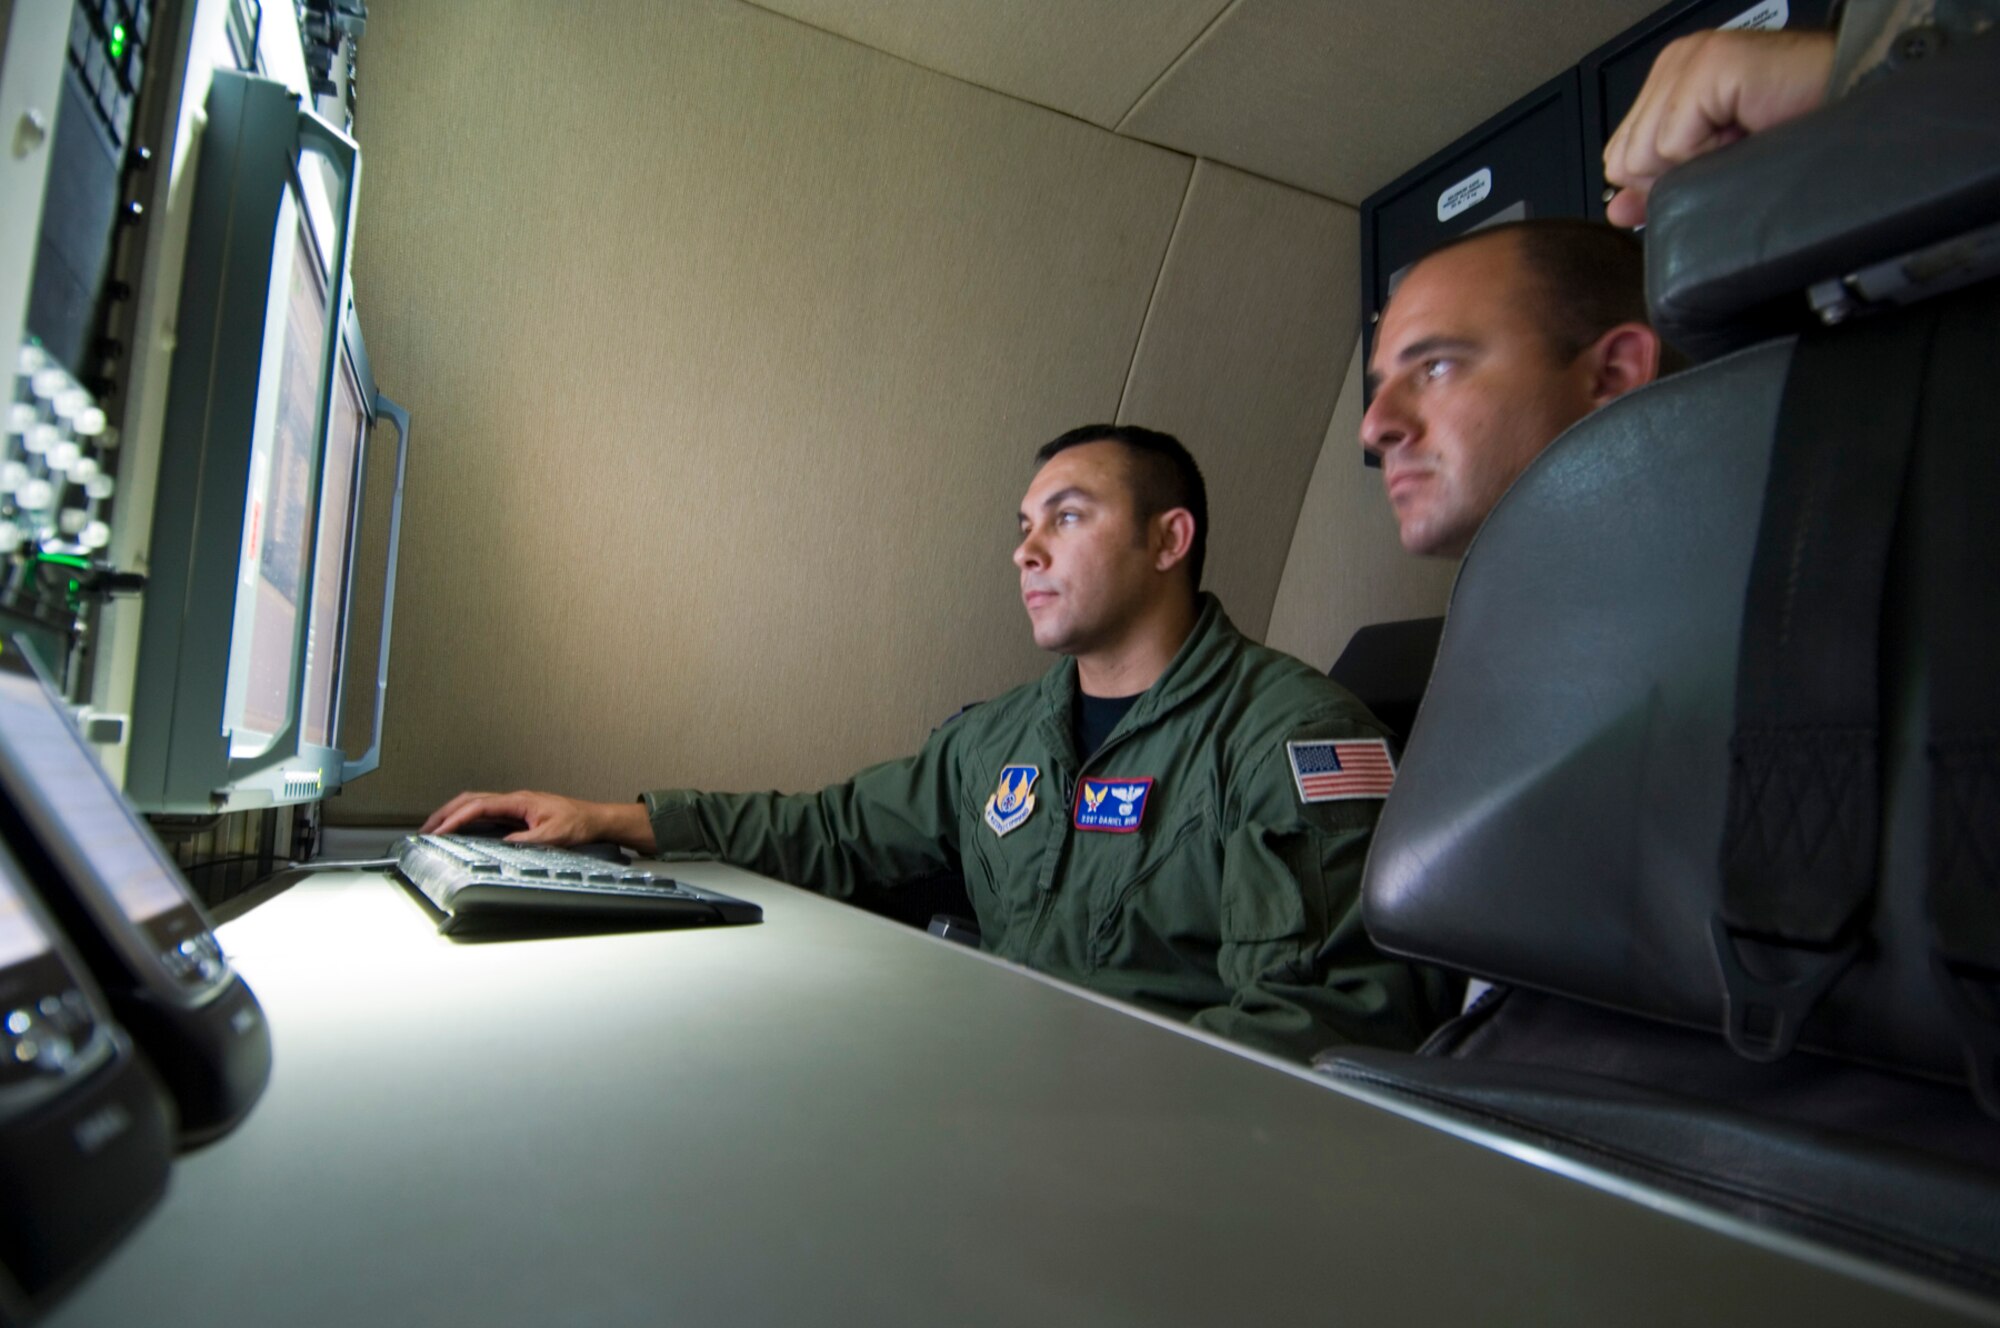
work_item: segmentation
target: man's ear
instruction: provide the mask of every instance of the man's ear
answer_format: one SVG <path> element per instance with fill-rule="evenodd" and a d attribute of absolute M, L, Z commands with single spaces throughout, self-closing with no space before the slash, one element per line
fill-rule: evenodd
<path fill-rule="evenodd" d="M 1593 408 L 1601 407 L 1617 397 L 1653 381 L 1658 376 L 1661 356 L 1661 342 L 1656 332 L 1641 322 L 1620 323 L 1605 332 L 1586 352 L 1586 366 L 1591 374 L 1590 389 Z"/>
<path fill-rule="evenodd" d="M 1154 554 L 1156 570 L 1165 572 L 1186 559 L 1192 548 L 1196 526 L 1194 516 L 1186 508 L 1173 508 L 1152 518 Z"/>

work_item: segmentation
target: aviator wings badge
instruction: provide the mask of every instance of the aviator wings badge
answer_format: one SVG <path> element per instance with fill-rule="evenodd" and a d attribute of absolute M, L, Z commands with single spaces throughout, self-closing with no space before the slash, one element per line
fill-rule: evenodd
<path fill-rule="evenodd" d="M 1033 811 L 1035 804 L 1032 789 L 1038 778 L 1038 768 L 1032 765 L 1007 765 L 1001 772 L 997 790 L 985 804 L 984 819 L 997 836 L 1004 836 L 1021 825 Z"/>

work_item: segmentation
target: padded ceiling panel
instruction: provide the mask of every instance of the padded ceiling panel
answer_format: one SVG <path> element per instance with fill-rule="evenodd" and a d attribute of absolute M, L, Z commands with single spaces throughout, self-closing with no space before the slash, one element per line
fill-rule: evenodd
<path fill-rule="evenodd" d="M 1496 3 L 1492 0 L 1341 0 L 1237 0 L 1118 126 L 1121 132 L 1195 155 L 1210 157 L 1352 204 L 1362 199 L 1654 10 L 1662 0 L 1534 0 L 1528 3 Z"/>
<path fill-rule="evenodd" d="M 1300 501 L 1310 481 L 1359 320 L 1357 215 L 1351 208 L 1208 161 L 1197 164 L 1143 330 L 1120 412 L 1121 421 L 1164 429 L 1180 436 L 1203 465 L 1214 532 L 1204 582 L 1220 596 L 1240 630 L 1261 639 L 1279 584 Z"/>
<path fill-rule="evenodd" d="M 940 0 L 754 0 L 758 5 L 934 70 L 1111 128 L 1217 16 L 1229 0 Z"/>

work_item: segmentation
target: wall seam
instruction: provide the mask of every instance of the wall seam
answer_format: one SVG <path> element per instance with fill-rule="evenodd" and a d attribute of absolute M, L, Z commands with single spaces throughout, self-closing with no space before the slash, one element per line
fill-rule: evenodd
<path fill-rule="evenodd" d="M 1124 413 L 1148 331 L 1152 325 L 1166 272 L 1172 261 L 1202 160 L 1198 158 L 1191 163 L 1184 191 L 1165 245 L 1128 362 L 1127 374 L 1121 389 L 1113 418 L 1116 423 L 1126 423 Z"/>
<path fill-rule="evenodd" d="M 1285 587 L 1294 572 L 1293 559 L 1306 515 L 1307 499 L 1318 476 L 1319 466 L 1327 461 L 1327 443 L 1334 418 L 1338 413 L 1344 391 L 1336 390 L 1325 419 L 1319 429 L 1321 443 L 1293 520 L 1293 525 L 1272 597 L 1271 609 L 1265 625 L 1264 642 L 1267 643 Z M 1338 376 L 1343 388 L 1361 340 L 1358 327 L 1355 338 L 1339 361 L 1343 366 Z"/>
<path fill-rule="evenodd" d="M 736 0 L 740 4 L 764 16 L 873 53 L 932 75 L 964 85 L 1131 142 L 1193 162 L 1202 159 L 1261 181 L 1358 210 L 1360 203 L 1321 192 L 1297 181 L 1288 180 L 1218 158 L 1207 157 L 1124 131 L 1123 124 L 1152 90 L 1171 73 L 1200 42 L 1242 0 L 1232 0 L 1147 89 L 1115 125 L 1106 126 L 1073 113 L 960 75 L 948 72 L 770 8 L 759 0 Z"/>
<path fill-rule="evenodd" d="M 1048 105 L 1017 93 L 993 87 L 963 75 L 935 68 L 914 58 L 897 53 L 769 7 L 763 0 L 736 0 L 740 5 L 768 18 L 780 21 L 917 69 L 936 77 L 943 78 L 1088 127 L 1098 132 L 1111 134 L 1145 146 L 1193 160 L 1193 154 L 1161 144 L 1119 133 L 1117 125 L 1104 125 L 1070 111 Z"/>
<path fill-rule="evenodd" d="M 1187 58 L 1190 53 L 1240 4 L 1242 0 L 1228 0 L 1186 46 L 1147 86 L 1111 129 L 1116 133 L 1124 135 L 1124 125 L 1159 85 L 1167 79 Z"/>

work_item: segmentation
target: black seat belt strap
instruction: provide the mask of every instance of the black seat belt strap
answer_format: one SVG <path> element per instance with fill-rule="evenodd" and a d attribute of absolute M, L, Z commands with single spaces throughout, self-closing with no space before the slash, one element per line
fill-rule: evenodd
<path fill-rule="evenodd" d="M 1722 890 L 1712 935 L 1727 994 L 1726 1036 L 1737 1053 L 1764 1061 L 1790 1052 L 1805 1017 L 1859 951 L 1863 915 L 1875 891 L 1880 831 L 1878 656 L 1883 592 L 1936 312 L 1920 306 L 1848 326 L 1805 334 L 1796 349 L 1783 395 L 1758 537 L 1745 597 L 1721 866 Z"/>
<path fill-rule="evenodd" d="M 1990 281 L 1944 301 L 1919 432 L 1914 494 L 1923 517 L 1919 535 L 1921 618 L 1928 659 L 1929 859 L 1928 905 L 1933 931 L 1934 964 L 1957 1022 L 1975 1095 L 1987 1113 L 2000 1118 L 2000 898 L 2000 282 Z"/>

